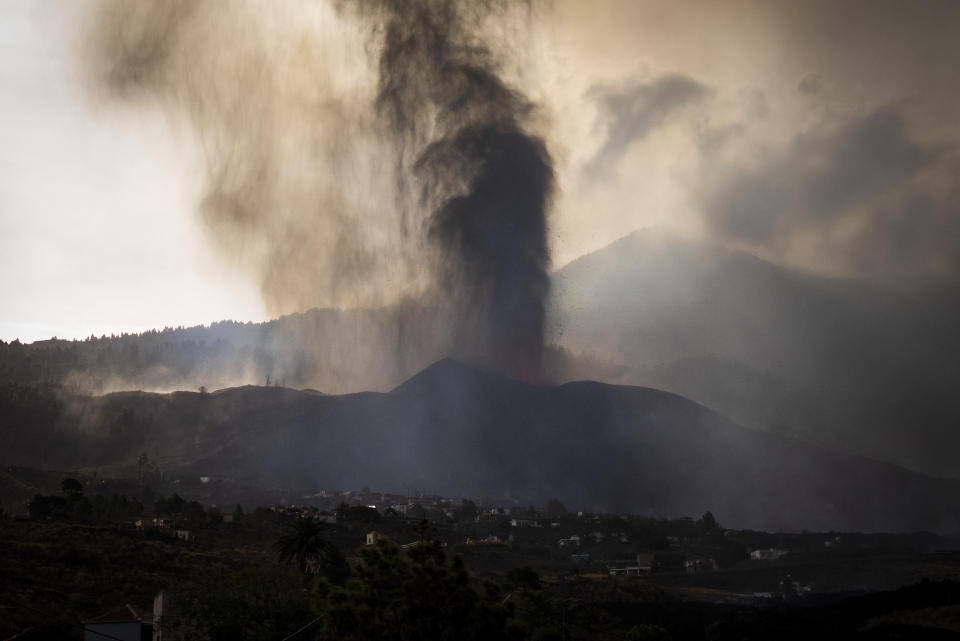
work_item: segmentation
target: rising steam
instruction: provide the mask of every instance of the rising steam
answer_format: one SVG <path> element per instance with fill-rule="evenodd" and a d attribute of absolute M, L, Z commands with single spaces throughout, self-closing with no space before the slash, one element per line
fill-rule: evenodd
<path fill-rule="evenodd" d="M 508 9 L 504 4 L 442 0 L 384 1 L 337 6 L 303 5 L 296 19 L 284 20 L 286 6 L 173 1 L 135 3 L 107 0 L 99 13 L 90 48 L 95 89 L 134 106 L 158 101 L 186 114 L 196 129 L 207 159 L 207 193 L 197 208 L 215 243 L 257 277 L 270 311 L 284 314 L 316 306 L 343 307 L 398 305 L 422 320 L 425 307 L 439 320 L 426 329 L 400 315 L 395 328 L 399 369 L 407 370 L 446 354 L 457 355 L 526 380 L 538 377 L 548 280 L 547 214 L 555 179 L 544 141 L 529 133 L 536 110 L 501 78 L 496 57 L 484 43 L 485 25 Z"/>

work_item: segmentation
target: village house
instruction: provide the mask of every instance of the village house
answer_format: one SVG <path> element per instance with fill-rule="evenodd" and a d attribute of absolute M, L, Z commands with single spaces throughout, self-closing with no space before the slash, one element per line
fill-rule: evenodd
<path fill-rule="evenodd" d="M 467 545 L 503 545 L 506 543 L 500 537 L 494 534 L 491 534 L 486 537 L 478 539 L 467 537 L 465 543 Z"/>
<path fill-rule="evenodd" d="M 579 535 L 574 534 L 568 538 L 558 540 L 558 544 L 560 547 L 571 546 L 580 547 L 580 539 Z"/>
<path fill-rule="evenodd" d="M 637 576 L 651 572 L 650 566 L 627 566 L 618 568 L 614 567 L 609 568 L 609 576 Z"/>
<path fill-rule="evenodd" d="M 711 558 L 701 557 L 695 557 L 693 558 L 689 558 L 684 561 L 684 569 L 687 574 L 693 574 L 702 571 L 719 569 L 715 560 Z"/>
<path fill-rule="evenodd" d="M 776 560 L 789 553 L 788 551 L 780 549 L 769 548 L 767 549 L 759 549 L 751 551 L 750 556 L 751 560 Z"/>
<path fill-rule="evenodd" d="M 376 531 L 371 531 L 366 534 L 366 546 L 375 545 L 378 541 L 383 540 L 387 540 L 386 535 Z"/>
<path fill-rule="evenodd" d="M 538 521 L 534 519 L 525 519 L 515 518 L 510 521 L 511 527 L 541 527 Z"/>

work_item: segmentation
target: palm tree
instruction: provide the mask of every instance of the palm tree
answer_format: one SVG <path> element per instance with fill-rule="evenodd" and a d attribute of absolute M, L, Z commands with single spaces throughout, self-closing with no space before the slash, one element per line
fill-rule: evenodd
<path fill-rule="evenodd" d="M 287 533 L 281 536 L 274 547 L 282 563 L 288 563 L 294 560 L 300 572 L 307 576 L 323 574 L 335 582 L 343 580 L 349 572 L 349 567 L 338 549 L 321 537 L 324 529 L 323 524 L 306 515 L 301 515 L 289 524 Z"/>

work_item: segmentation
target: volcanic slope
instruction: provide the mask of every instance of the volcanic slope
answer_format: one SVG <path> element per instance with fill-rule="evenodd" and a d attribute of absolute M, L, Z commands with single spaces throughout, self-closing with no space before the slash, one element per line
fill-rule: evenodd
<path fill-rule="evenodd" d="M 131 463 L 141 451 L 172 473 L 218 476 L 270 487 L 353 489 L 365 485 L 386 491 L 417 491 L 453 496 L 510 498 L 539 505 L 554 496 L 572 508 L 663 516 L 698 515 L 710 509 L 729 526 L 775 529 L 956 532 L 960 527 L 960 482 L 930 478 L 889 464 L 843 454 L 738 425 L 683 397 L 653 389 L 577 381 L 554 387 L 525 384 L 447 359 L 435 363 L 390 392 L 328 396 L 309 390 L 255 387 L 230 388 L 210 394 L 183 392 L 165 395 L 136 392 L 73 398 L 35 417 L 28 411 L 6 412 L 0 426 L 10 447 L 0 456 L 2 463 L 64 469 Z M 29 429 L 36 439 L 12 438 Z"/>
<path fill-rule="evenodd" d="M 927 474 L 959 478 L 960 414 L 960 369 L 957 364 L 960 353 L 960 301 L 958 283 L 948 279 L 919 283 L 833 277 L 804 273 L 705 242 L 689 241 L 648 230 L 637 232 L 577 260 L 554 273 L 552 280 L 552 333 L 565 350 L 601 361 L 592 367 L 582 359 L 556 369 L 554 380 L 596 379 L 610 383 L 649 386 L 674 392 L 710 407 L 742 425 L 793 436 L 871 458 L 890 461 Z"/>

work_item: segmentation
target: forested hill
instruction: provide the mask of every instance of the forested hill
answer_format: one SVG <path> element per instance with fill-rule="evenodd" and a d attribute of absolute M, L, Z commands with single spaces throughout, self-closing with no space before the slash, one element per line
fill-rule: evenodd
<path fill-rule="evenodd" d="M 138 390 L 162 392 L 212 390 L 245 385 L 315 388 L 327 393 L 348 393 L 366 391 L 388 391 L 444 355 L 429 339 L 432 309 L 412 306 L 361 310 L 315 309 L 262 323 L 224 321 L 205 326 L 169 328 L 141 333 L 94 337 L 81 340 L 47 340 L 26 344 L 0 341 L 0 384 L 52 385 L 80 394 L 103 394 L 117 391 Z M 624 368 L 572 356 L 555 345 L 544 350 L 544 380 L 561 382 L 574 377 L 613 378 Z"/>
<path fill-rule="evenodd" d="M 432 356 L 422 361 L 397 349 L 397 330 L 401 313 L 408 321 L 428 312 L 392 309 L 348 310 L 316 309 L 263 323 L 224 321 L 207 326 L 168 328 L 136 334 L 93 337 L 78 341 L 52 339 L 28 344 L 0 342 L 0 383 L 55 384 L 82 393 L 99 393 L 135 389 L 161 391 L 212 389 L 248 384 L 314 387 L 337 393 L 377 389 L 386 391 L 434 360 Z"/>

